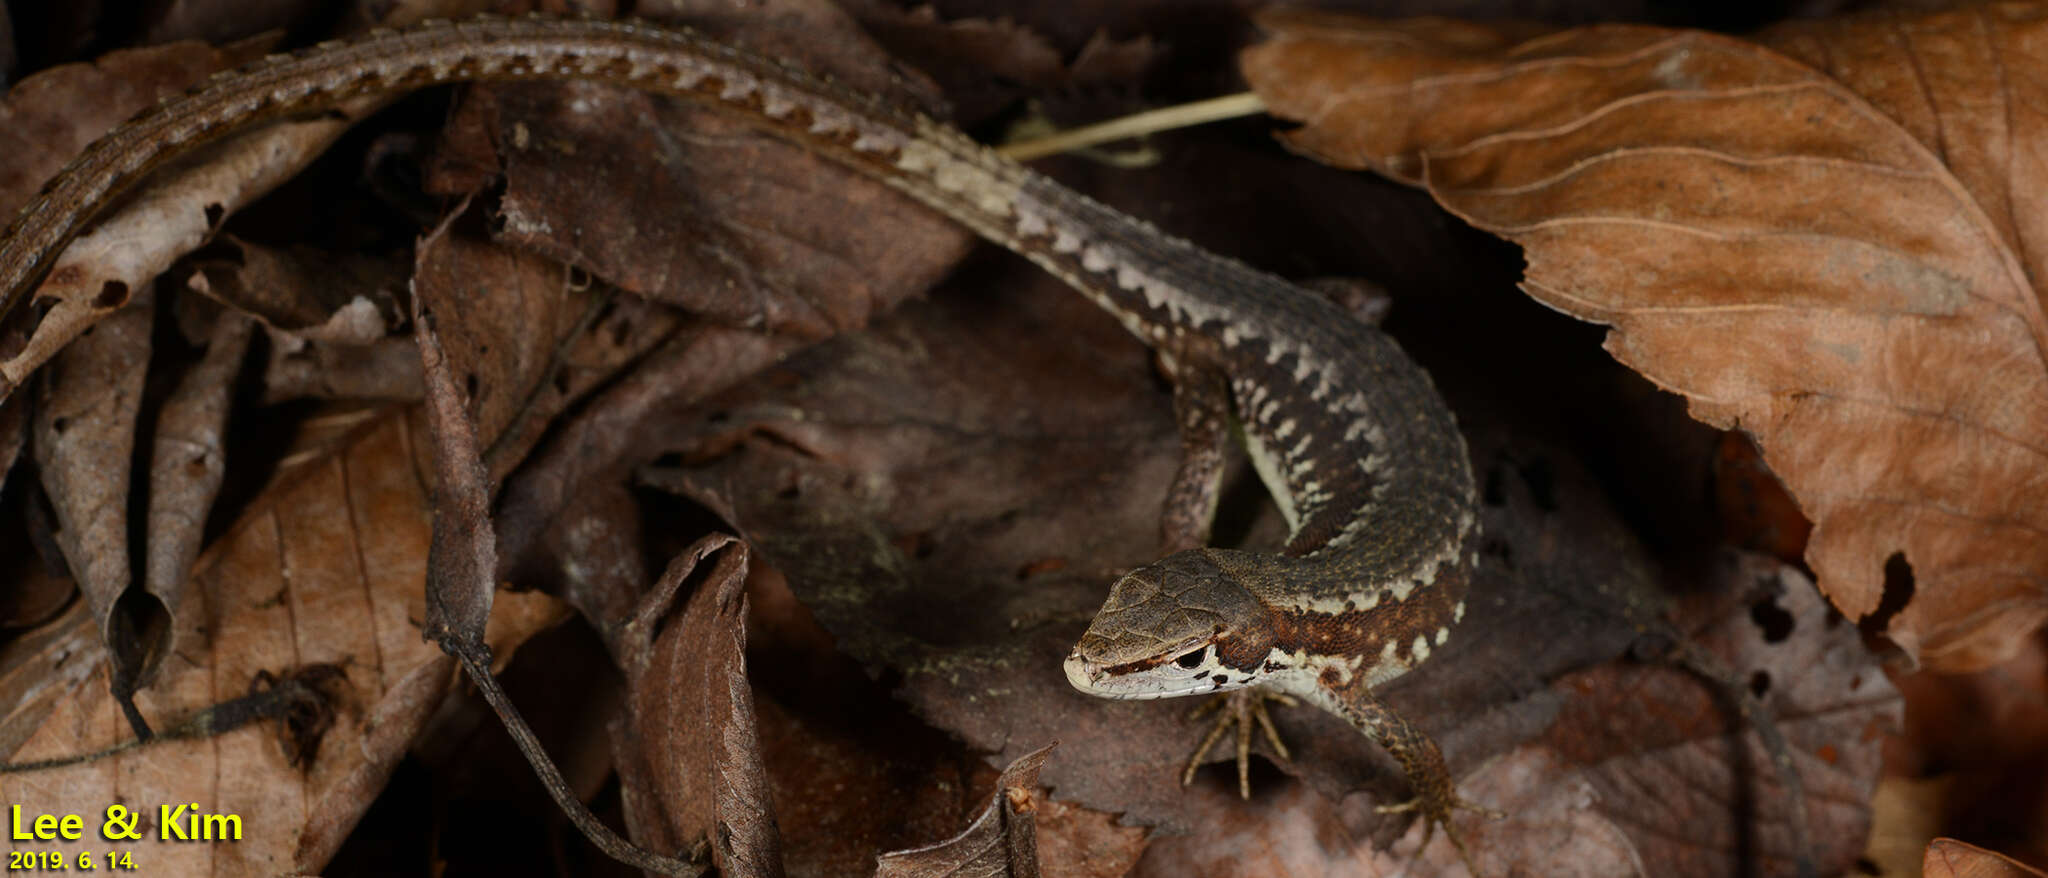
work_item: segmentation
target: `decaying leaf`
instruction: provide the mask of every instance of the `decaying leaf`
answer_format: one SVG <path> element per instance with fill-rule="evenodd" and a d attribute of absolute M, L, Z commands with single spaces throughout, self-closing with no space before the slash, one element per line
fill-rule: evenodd
<path fill-rule="evenodd" d="M 1050 744 L 1021 756 L 1004 769 L 986 807 L 970 826 L 953 838 L 922 848 L 887 853 L 880 856 L 875 875 L 881 878 L 1037 878 L 1041 874 L 1037 852 L 1036 816 L 1042 805 L 1038 777 L 1045 761 L 1058 744 Z"/>
<path fill-rule="evenodd" d="M 1244 71 L 1276 114 L 1306 122 L 1287 142 L 1329 164 L 1375 170 L 1425 187 L 1454 213 L 1525 247 L 1527 291 L 1555 309 L 1613 326 L 1606 345 L 1623 362 L 1688 399 L 1697 418 L 1752 434 L 1815 526 L 1806 556 L 1835 605 L 1852 618 L 1867 618 L 1884 602 L 1887 562 L 1901 558 L 1911 569 L 1914 592 L 1885 630 L 1932 667 L 1962 669 L 1993 663 L 2048 617 L 2048 458 L 2037 439 L 2048 425 L 2048 325 L 2034 278 L 2048 268 L 2038 191 L 2043 127 L 2038 44 L 2048 33 L 2040 4 L 2010 2 L 1930 15 L 1886 15 L 1808 23 L 1749 42 L 1703 33 L 1615 25 L 1544 34 L 1435 20 L 1372 23 L 1291 12 L 1266 17 L 1273 38 L 1245 55 Z"/>
<path fill-rule="evenodd" d="M 500 153 L 505 178 L 500 240 L 589 271 L 627 291 L 725 323 L 815 340 L 854 327 L 936 282 L 966 251 L 971 234 L 887 187 L 722 114 L 628 89 L 573 82 L 480 88 L 459 110 L 458 125 L 484 125 Z M 893 74 L 885 57 L 836 6 L 814 2 L 789 4 L 783 17 L 742 16 L 729 23 L 693 15 L 689 22 L 907 106 L 933 105 L 932 89 L 919 78 Z"/>
<path fill-rule="evenodd" d="M 155 726 L 167 727 L 200 708 L 243 695 L 258 676 L 321 663 L 343 670 L 334 716 L 308 763 L 294 768 L 273 724 L 245 728 L 217 738 L 166 742 L 71 768 L 0 776 L 0 796 L 59 813 L 101 814 L 109 803 L 124 803 L 149 815 L 140 825 L 154 840 L 160 805 L 194 802 L 194 783 L 206 783 L 205 811 L 242 817 L 242 841 L 229 844 L 148 844 L 134 850 L 139 865 L 166 874 L 236 876 L 318 871 L 349 831 L 454 679 L 454 663 L 420 637 L 421 599 L 428 541 L 427 489 L 419 480 L 420 425 L 403 410 L 389 409 L 371 420 L 353 418 L 352 440 L 326 454 L 300 460 L 200 559 L 180 622 L 179 651 L 136 701 Z M 3 729 L 22 713 L 44 715 L 8 760 L 17 762 L 85 752 L 125 740 L 129 733 L 107 693 L 106 663 L 72 639 L 36 640 L 43 651 L 58 650 L 54 666 L 88 671 L 48 675 L 47 682 L 7 705 Z M 504 596 L 488 639 L 501 653 L 560 617 L 560 604 L 537 594 Z"/>
<path fill-rule="evenodd" d="M 716 535 L 704 538 L 674 559 L 626 629 L 623 662 L 627 671 L 630 711 L 613 728 L 614 752 L 619 763 L 628 822 L 641 845 L 679 855 L 707 848 L 722 875 L 777 876 L 783 874 L 780 834 L 768 787 L 744 664 L 746 547 L 730 536 Z M 679 615 L 676 605 L 687 582 L 695 585 Z M 698 577 L 697 566 L 715 555 L 714 565 Z"/>
<path fill-rule="evenodd" d="M 357 120 L 389 101 L 388 96 L 353 99 L 333 112 L 303 121 L 288 121 L 229 139 L 209 152 L 207 160 L 179 165 L 175 171 L 161 175 L 72 243 L 31 297 L 49 307 L 35 310 L 32 326 L 10 325 L 10 330 L 28 333 L 18 350 L 9 344 L 0 363 L 0 392 L 9 392 L 58 351 L 99 321 L 128 304 L 176 259 L 207 240 L 226 216 L 294 176 Z M 25 320 L 30 309 L 16 309 L 9 321 Z"/>
<path fill-rule="evenodd" d="M 1006 767 L 980 816 L 958 835 L 934 845 L 884 853 L 874 867 L 874 878 L 1038 878 L 1038 833 L 1036 823 L 1043 793 L 1038 791 L 1038 774 L 1058 743 L 1050 743 L 1021 756 Z"/>
<path fill-rule="evenodd" d="M 1542 742 L 1563 755 L 1594 793 L 1587 805 L 1622 828 L 1643 862 L 1660 864 L 1658 874 L 1718 875 L 1749 862 L 1768 872 L 1789 874 L 1796 851 L 1785 813 L 1793 805 L 1769 768 L 1769 756 L 1744 726 L 1726 697 L 1691 673 L 1660 665 L 1597 668 L 1559 682 L 1560 689 L 1576 694 Z M 1729 664 L 1775 720 L 1804 786 L 1804 801 L 1822 874 L 1835 874 L 1854 863 L 1870 824 L 1869 800 L 1876 783 L 1884 735 L 1897 728 L 1902 702 L 1853 627 L 1830 612 L 1797 570 L 1761 556 L 1731 555 L 1720 573 L 1723 588 L 1681 610 L 1680 623 L 1694 639 Z M 1747 809 L 1729 809 L 1730 801 L 1748 802 Z"/>
<path fill-rule="evenodd" d="M 1925 878 L 2038 878 L 2048 874 L 1993 851 L 1988 850 L 1953 839 L 1940 838 L 1928 845 L 1921 871 Z"/>
<path fill-rule="evenodd" d="M 129 592 L 134 575 L 130 564 L 128 514 L 131 466 L 154 325 L 153 296 L 147 296 L 119 310 L 90 336 L 63 350 L 45 375 L 36 406 L 34 448 L 56 518 L 56 539 L 92 610 L 106 649 L 116 657 L 116 684 L 126 692 L 139 682 L 140 675 L 161 656 L 170 632 L 162 608 L 153 596 Z"/>
<path fill-rule="evenodd" d="M 558 263 L 462 233 L 470 224 L 455 216 L 420 242 L 412 288 L 419 301 L 441 314 L 439 327 L 453 368 L 469 394 L 493 485 L 515 465 L 562 410 L 669 336 L 682 319 L 676 312 L 615 291 Z"/>
<path fill-rule="evenodd" d="M 235 313 L 219 313 L 204 357 L 185 373 L 157 415 L 149 463 L 149 505 L 143 589 L 174 619 L 181 604 L 193 561 L 201 551 L 205 524 L 225 473 L 224 437 L 230 411 L 231 392 L 254 331 L 255 322 Z"/>
<path fill-rule="evenodd" d="M 269 328 L 294 339 L 365 345 L 385 336 L 405 318 L 396 299 L 407 280 L 398 261 L 357 254 L 336 255 L 305 249 L 267 247 L 232 234 L 223 234 L 190 259 L 193 272 L 187 281 L 188 287 L 261 321 Z"/>

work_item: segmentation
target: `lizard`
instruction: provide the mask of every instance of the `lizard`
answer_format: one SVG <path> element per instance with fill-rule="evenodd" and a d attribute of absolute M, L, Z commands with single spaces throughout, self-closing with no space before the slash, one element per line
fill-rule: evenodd
<path fill-rule="evenodd" d="M 1291 695 L 1333 712 L 1390 751 L 1405 771 L 1416 798 L 1385 810 L 1416 810 L 1430 833 L 1465 807 L 1435 742 L 1372 695 L 1372 688 L 1408 671 L 1442 646 L 1464 614 L 1468 580 L 1476 561 L 1476 490 L 1463 437 L 1430 379 L 1387 335 L 1304 288 L 1173 237 L 1000 156 L 952 127 L 740 48 L 676 28 L 592 19 L 487 18 L 371 32 L 229 71 L 139 114 L 90 145 L 21 210 L 0 243 L 0 315 L 22 305 L 73 239 L 115 199 L 168 161 L 257 123 L 324 110 L 352 98 L 456 82 L 579 79 L 649 90 L 732 112 L 771 134 L 870 176 L 1032 261 L 1107 311 L 1153 350 L 1172 378 L 1184 448 L 1163 517 L 1166 557 L 1122 575 L 1062 668 L 1076 689 L 1111 699 L 1140 699 L 1220 692 L 1237 699 L 1221 720 L 1238 722 L 1241 791 L 1252 710 L 1272 733 L 1255 690 Z M 1232 425 L 1291 527 L 1284 551 L 1269 553 L 1204 547 Z"/>

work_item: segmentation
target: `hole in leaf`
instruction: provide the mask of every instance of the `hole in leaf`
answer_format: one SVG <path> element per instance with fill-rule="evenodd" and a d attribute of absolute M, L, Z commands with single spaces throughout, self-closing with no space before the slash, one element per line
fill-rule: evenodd
<path fill-rule="evenodd" d="M 111 309 L 120 307 L 126 304 L 129 300 L 130 293 L 129 288 L 125 283 L 115 280 L 111 280 L 104 283 L 99 293 L 95 297 L 92 304 L 95 309 Z"/>
<path fill-rule="evenodd" d="M 1777 605 L 1774 600 L 1764 599 L 1753 603 L 1750 608 L 1750 614 L 1753 621 L 1762 632 L 1767 643 L 1778 643 L 1784 641 L 1796 627 L 1795 619 L 1790 613 Z"/>

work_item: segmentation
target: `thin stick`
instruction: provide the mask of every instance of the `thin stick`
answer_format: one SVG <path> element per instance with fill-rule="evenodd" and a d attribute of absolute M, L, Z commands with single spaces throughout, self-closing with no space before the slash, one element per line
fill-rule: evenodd
<path fill-rule="evenodd" d="M 1266 109 L 1264 103 L 1255 93 L 1246 92 L 1143 112 L 1027 141 L 997 147 L 997 153 L 1014 160 L 1024 161 L 1151 133 L 1261 113 Z"/>
<path fill-rule="evenodd" d="M 642 848 L 620 837 L 596 818 L 569 788 L 563 777 L 492 674 L 488 657 L 467 649 L 454 651 L 459 660 L 536 772 L 543 785 L 562 811 L 593 844 L 617 861 L 646 871 L 673 876 L 701 876 L 708 866 L 661 855 Z"/>

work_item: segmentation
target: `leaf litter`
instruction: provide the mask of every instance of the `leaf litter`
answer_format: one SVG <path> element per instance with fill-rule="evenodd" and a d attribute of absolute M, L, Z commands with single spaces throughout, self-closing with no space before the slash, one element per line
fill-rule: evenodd
<path fill-rule="evenodd" d="M 476 160 L 438 191 L 477 196 L 486 229 L 459 221 L 422 245 L 416 273 L 437 310 L 486 447 L 511 423 L 503 456 L 490 465 L 501 556 L 471 579 L 545 585 L 580 606 L 623 665 L 653 570 L 722 520 L 746 539 L 723 547 L 688 603 L 719 607 L 718 633 L 674 648 L 719 649 L 727 704 L 752 703 L 751 718 L 721 727 L 749 787 L 745 833 L 727 840 L 727 862 L 772 873 L 761 813 L 850 821 L 868 797 L 902 808 L 897 826 L 820 844 L 780 823 L 784 866 L 797 875 L 866 871 L 880 850 L 930 846 L 984 815 L 1026 813 L 1049 874 L 1196 874 L 1310 862 L 1245 859 L 1247 844 L 1360 865 L 1403 828 L 1368 807 L 1403 794 L 1398 774 L 1352 731 L 1306 710 L 1283 721 L 1300 758 L 1258 775 L 1262 798 L 1243 806 L 1209 773 L 1185 794 L 1175 786 L 1183 705 L 1116 705 L 1079 698 L 1051 670 L 1117 570 L 1151 559 L 1158 502 L 1176 443 L 1144 351 L 1088 306 L 1013 261 L 972 260 L 956 271 L 964 236 L 882 190 L 814 173 L 810 159 L 701 119 L 634 120 L 665 105 L 573 86 L 468 89 L 446 148 Z M 1488 483 L 1490 616 L 1476 613 L 1444 656 L 1389 689 L 1390 698 L 1439 735 L 1475 795 L 1519 810 L 1513 826 L 1494 829 L 1502 857 L 1546 849 L 1586 872 L 1644 855 L 1706 871 L 1748 861 L 1742 827 L 1704 821 L 1664 848 L 1613 815 L 1626 796 L 1599 785 L 1616 764 L 1669 773 L 1703 761 L 1696 753 L 1545 747 L 1585 700 L 1712 692 L 1676 672 L 1623 686 L 1602 676 L 1661 612 L 1696 621 L 1717 611 L 1669 595 L 1714 579 L 1638 542 L 1609 494 L 1635 495 L 1669 474 L 1586 454 L 1583 438 L 1479 388 L 1517 380 L 1459 360 L 1482 331 L 1415 290 L 1454 295 L 1491 257 L 1400 194 L 1245 150 L 1227 135 L 1189 138 L 1170 168 L 1135 175 L 1068 166 L 1061 173 L 1091 189 L 1156 194 L 1116 202 L 1277 270 L 1399 277 L 1391 324 L 1451 393 Z M 905 730 L 891 743 L 839 726 L 787 686 L 806 674 L 776 669 L 791 641 L 751 636 L 742 677 L 737 584 L 745 579 L 754 619 L 814 616 L 824 628 L 799 638 L 831 679 Z M 367 389 L 416 399 L 419 373 L 409 342 L 387 336 L 361 346 L 308 346 L 285 395 Z M 1826 698 L 1806 693 L 1783 710 L 1805 787 L 1854 798 L 1878 738 L 1808 721 Z M 775 754 L 820 752 L 876 766 L 840 775 L 889 791 L 819 796 L 813 772 L 777 767 Z M 303 848 L 312 863 L 331 851 L 384 775 L 365 769 Z M 1246 546 L 1278 539 L 1276 520 L 1240 472 L 1226 537 Z M 42 637 L 20 673 L 79 684 L 73 642 Z M 678 505 L 626 484 L 627 473 L 668 452 L 647 480 L 687 491 L 703 508 L 663 520 L 645 513 Z M 626 824 L 685 847 L 707 833 L 704 818 L 654 814 Z M 1863 812 L 1820 808 L 1837 864 Z M 1026 757 L 1056 736 L 1064 742 L 1044 763 L 999 781 L 992 766 Z M 769 44 L 840 19 L 809 8 Z M 882 317 L 951 271 L 951 293 Z M 453 319 L 462 311 L 548 329 L 509 339 L 504 325 Z M 699 789 L 706 768 L 634 776 Z M 618 101 L 592 126 L 561 110 Z M 765 770 L 746 767 L 754 734 L 767 737 Z M 1189 837 L 1114 825 L 1118 822 L 1201 829 Z M 1870 672 L 1846 660 L 1813 686 Z M 1730 779 L 1767 810 L 1775 790 Z M 799 601 L 762 601 L 783 575 Z M 1258 195 L 1278 189 L 1303 193 L 1297 209 Z M 1850 713 L 1882 715 L 1888 702 L 1874 694 Z M 1548 798 L 1530 799 L 1529 773 L 1549 779 Z M 876 77 L 879 53 L 841 73 Z M 508 243 L 569 263 L 567 268 L 499 247 Z M 985 845 L 985 821 L 953 844 Z M 847 655 L 881 677 L 862 684 Z M 1699 707 L 1700 730 L 1728 719 Z M 424 471 L 418 433 L 407 470 Z M 915 713 L 878 702 L 894 691 Z M 730 566 L 753 554 L 752 577 Z"/>

